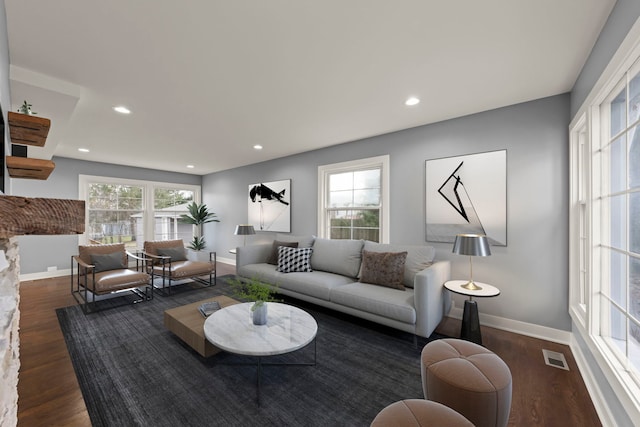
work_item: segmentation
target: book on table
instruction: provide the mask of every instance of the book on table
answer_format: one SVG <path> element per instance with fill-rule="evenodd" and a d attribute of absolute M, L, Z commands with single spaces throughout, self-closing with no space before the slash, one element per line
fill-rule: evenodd
<path fill-rule="evenodd" d="M 212 301 L 210 302 L 206 302 L 202 304 L 197 308 L 200 312 L 205 318 L 221 308 L 220 303 L 216 301 Z"/>

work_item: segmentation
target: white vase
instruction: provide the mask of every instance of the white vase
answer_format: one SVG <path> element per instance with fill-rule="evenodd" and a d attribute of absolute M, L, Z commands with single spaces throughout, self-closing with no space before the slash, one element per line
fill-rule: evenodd
<path fill-rule="evenodd" d="M 265 325 L 267 322 L 267 303 L 263 303 L 259 305 L 254 304 L 252 316 L 254 325 Z"/>

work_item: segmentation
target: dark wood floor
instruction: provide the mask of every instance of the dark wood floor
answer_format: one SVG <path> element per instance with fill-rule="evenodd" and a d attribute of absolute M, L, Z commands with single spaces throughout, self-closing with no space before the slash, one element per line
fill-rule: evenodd
<path fill-rule="evenodd" d="M 56 308 L 76 304 L 69 290 L 69 277 L 22 282 L 20 286 L 20 355 L 21 365 L 18 388 L 18 426 L 30 427 L 41 426 L 91 426 L 90 421 L 55 313 Z M 601 426 L 569 347 L 496 329 L 483 327 L 483 344 L 500 356 L 510 368 L 513 376 L 513 395 L 509 426 L 579 426 L 583 427 Z M 570 372 L 545 365 L 541 349 L 547 349 L 565 354 Z M 460 320 L 445 318 L 437 332 L 451 336 L 459 336 Z M 235 273 L 235 267 L 218 263 L 218 275 Z"/>

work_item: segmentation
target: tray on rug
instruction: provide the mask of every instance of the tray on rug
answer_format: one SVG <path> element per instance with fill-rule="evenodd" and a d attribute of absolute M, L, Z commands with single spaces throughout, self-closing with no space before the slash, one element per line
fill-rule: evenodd
<path fill-rule="evenodd" d="M 262 373 L 262 404 L 258 406 L 255 400 L 256 366 L 224 364 L 242 362 L 253 363 L 256 359 L 223 353 L 204 359 L 163 327 L 163 310 L 222 294 L 231 295 L 224 276 L 218 278 L 218 286 L 187 292 L 170 297 L 157 297 L 146 303 L 118 307 L 85 316 L 77 305 L 57 310 L 57 314 L 93 426 L 136 425 L 170 426 L 183 425 L 268 426 L 273 425 L 340 426 L 367 426 L 381 409 L 398 400 L 423 397 L 420 373 L 420 350 L 427 341 L 421 339 L 418 348 L 414 347 L 411 336 L 400 332 L 396 334 L 380 327 L 294 300 L 286 301 L 307 310 L 318 322 L 317 347 L 317 365 L 313 367 L 265 366 Z M 313 345 L 296 352 L 276 357 L 270 362 L 313 360 Z"/>

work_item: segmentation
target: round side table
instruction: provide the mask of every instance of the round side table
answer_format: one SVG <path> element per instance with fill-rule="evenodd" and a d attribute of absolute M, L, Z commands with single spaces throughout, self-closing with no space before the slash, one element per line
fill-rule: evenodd
<path fill-rule="evenodd" d="M 444 283 L 445 288 L 452 292 L 470 297 L 465 300 L 460 338 L 482 345 L 482 341 L 477 303 L 473 299 L 473 297 L 493 297 L 500 294 L 500 290 L 492 285 L 476 282 L 474 283 L 481 289 L 473 290 L 467 289 L 462 286 L 469 282 L 465 280 L 451 280 Z"/>

